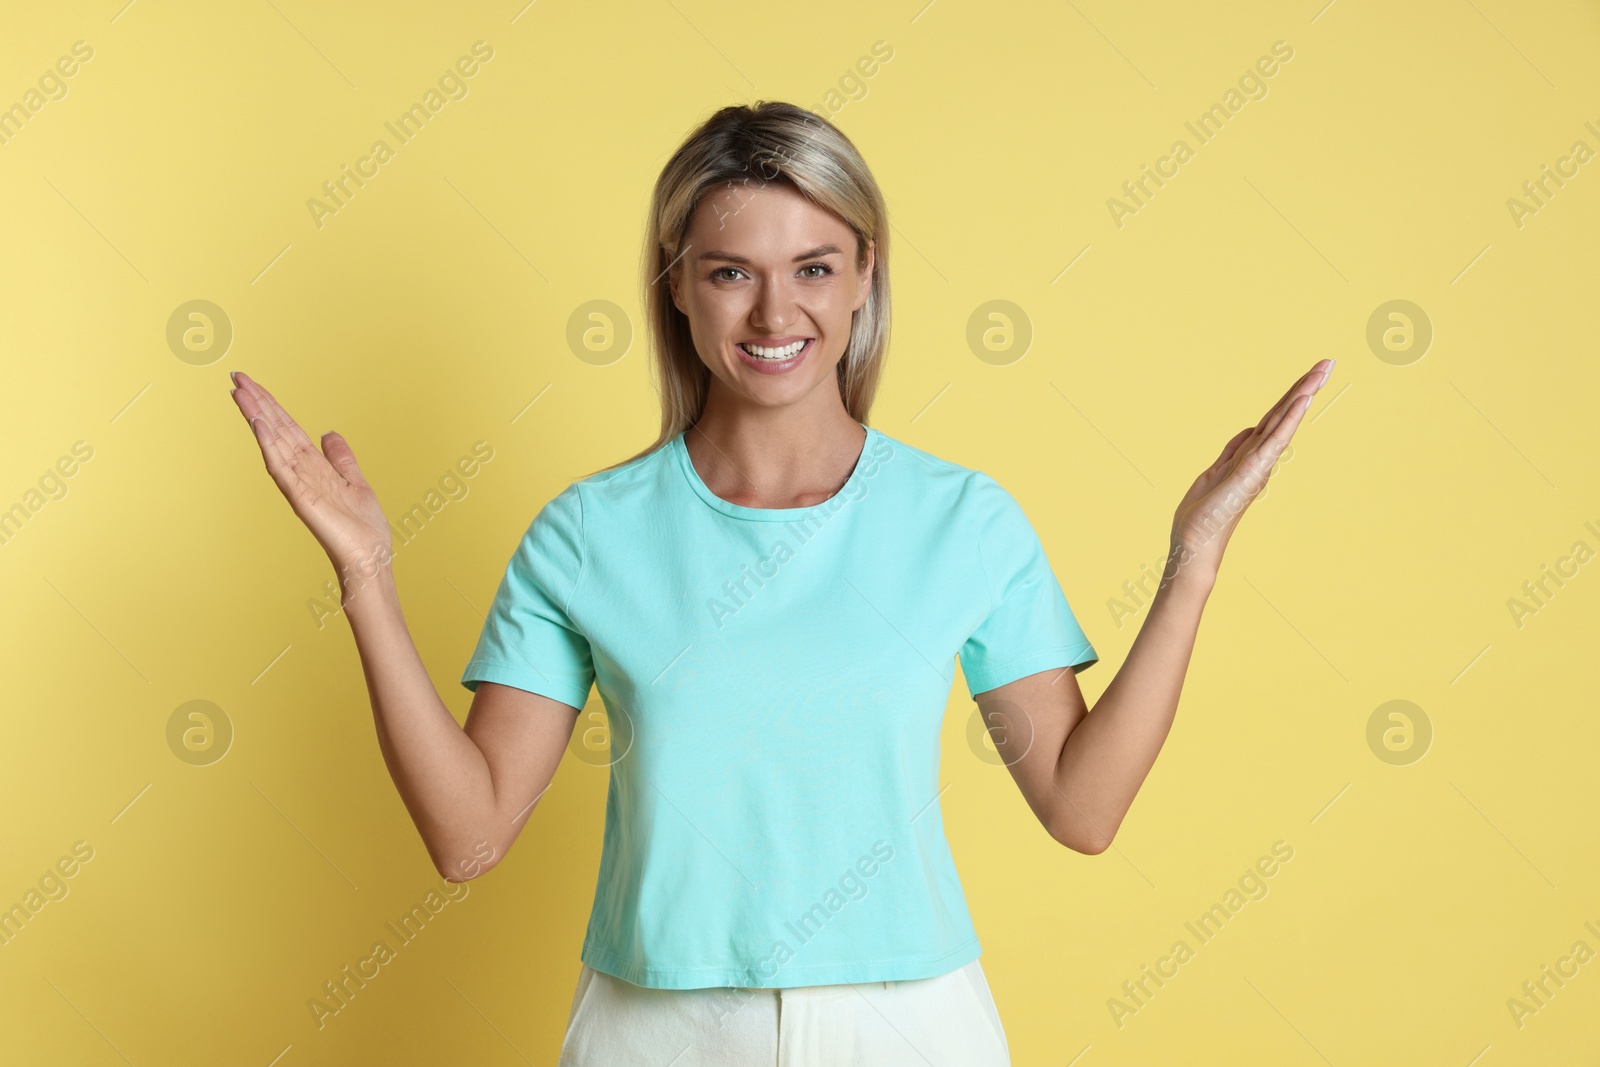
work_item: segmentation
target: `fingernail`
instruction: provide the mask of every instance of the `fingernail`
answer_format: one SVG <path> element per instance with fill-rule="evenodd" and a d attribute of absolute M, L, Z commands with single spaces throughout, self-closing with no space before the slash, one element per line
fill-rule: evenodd
<path fill-rule="evenodd" d="M 233 385 L 237 386 L 238 382 L 237 376 L 238 372 L 236 371 L 229 371 L 230 380 L 235 384 Z"/>
<path fill-rule="evenodd" d="M 230 388 L 230 396 L 232 396 L 237 392 L 236 388 Z"/>

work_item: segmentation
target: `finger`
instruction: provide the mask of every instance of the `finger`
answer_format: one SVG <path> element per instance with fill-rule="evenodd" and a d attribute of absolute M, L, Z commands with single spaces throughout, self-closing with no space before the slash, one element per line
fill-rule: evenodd
<path fill-rule="evenodd" d="M 1271 431 L 1267 424 L 1276 415 L 1280 414 L 1297 396 L 1304 392 L 1308 383 L 1313 383 L 1310 392 L 1314 392 L 1320 388 L 1333 361 L 1329 360 L 1321 360 L 1298 379 L 1263 416 L 1255 428 L 1263 434 Z"/>
<path fill-rule="evenodd" d="M 335 431 L 330 431 L 323 435 L 322 442 L 323 452 L 329 462 L 351 485 L 362 488 L 370 488 L 361 474 L 353 451 L 343 437 Z"/>
<path fill-rule="evenodd" d="M 267 470 L 286 497 L 293 501 L 304 491 L 306 479 L 299 467 L 301 459 L 320 455 L 303 432 L 272 399 L 265 389 L 242 372 L 235 372 L 240 383 L 233 394 L 255 435 Z"/>
<path fill-rule="evenodd" d="M 267 471 L 286 495 L 290 495 L 290 484 L 294 481 L 291 454 L 285 447 L 276 430 L 266 418 L 259 414 L 247 418 L 260 448 Z"/>
<path fill-rule="evenodd" d="M 274 430 L 287 449 L 315 448 L 311 438 L 277 401 L 273 395 L 257 382 L 240 371 L 240 378 L 246 382 L 257 404 L 260 414 Z"/>
<path fill-rule="evenodd" d="M 246 420 L 260 420 L 270 427 L 274 424 L 265 401 L 261 386 L 238 371 L 237 385 L 232 394 Z"/>
<path fill-rule="evenodd" d="M 1298 426 L 1312 399 L 1311 393 L 1307 393 L 1295 398 L 1269 425 L 1266 432 L 1240 448 L 1240 466 L 1249 468 L 1252 482 L 1258 477 L 1263 484 Z"/>
<path fill-rule="evenodd" d="M 1213 467 L 1225 464 L 1236 452 L 1250 434 L 1254 431 L 1254 427 L 1245 427 L 1226 443 L 1222 451 L 1214 462 Z"/>
<path fill-rule="evenodd" d="M 248 419 L 259 414 L 259 406 L 250 387 L 248 378 L 241 380 L 240 372 L 232 372 L 230 376 L 236 385 L 230 390 L 230 394 L 244 417 Z"/>
<path fill-rule="evenodd" d="M 1255 428 L 1263 435 L 1270 432 L 1271 425 L 1298 396 L 1305 394 L 1309 384 L 1311 393 L 1319 389 L 1327 369 L 1322 365 L 1331 361 L 1320 361 L 1312 369 L 1303 374 L 1263 416 Z"/>
<path fill-rule="evenodd" d="M 1243 458 L 1252 455 L 1262 448 L 1285 417 L 1292 406 L 1303 401 L 1305 405 L 1309 405 L 1310 400 L 1319 389 L 1326 376 L 1326 368 L 1320 373 L 1320 377 L 1312 377 L 1318 373 L 1314 366 L 1312 371 L 1302 378 L 1280 402 L 1267 412 L 1241 447 L 1240 452 Z M 1306 387 L 1308 380 L 1315 384 Z M 1275 455 L 1268 463 L 1276 462 Z"/>

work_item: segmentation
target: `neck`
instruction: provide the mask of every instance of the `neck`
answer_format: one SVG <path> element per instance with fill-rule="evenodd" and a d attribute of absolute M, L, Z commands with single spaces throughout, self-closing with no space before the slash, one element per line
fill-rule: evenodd
<path fill-rule="evenodd" d="M 754 508 L 808 507 L 834 496 L 849 478 L 863 452 L 866 436 L 864 427 L 846 412 L 841 402 L 817 412 L 765 408 L 713 406 L 709 401 L 701 418 L 684 432 L 684 444 L 697 472 L 711 492 L 730 502 Z"/>

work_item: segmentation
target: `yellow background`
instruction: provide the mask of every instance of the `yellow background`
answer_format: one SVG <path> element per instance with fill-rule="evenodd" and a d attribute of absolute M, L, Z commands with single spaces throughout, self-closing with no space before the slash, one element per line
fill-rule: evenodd
<path fill-rule="evenodd" d="M 1080 678 L 1091 704 L 1116 674 L 1142 615 L 1117 625 L 1106 604 L 1164 552 L 1173 507 L 1199 471 L 1318 358 L 1339 359 L 1266 494 L 1242 521 L 1205 615 L 1174 731 L 1110 851 L 1092 859 L 1053 844 L 1004 772 L 967 747 L 971 703 L 958 679 L 945 724 L 942 807 L 1017 1064 L 1553 1064 L 1600 1054 L 1600 962 L 1590 962 L 1519 1028 L 1506 1003 L 1600 924 L 1593 652 L 1600 569 L 1591 561 L 1519 628 L 1506 603 L 1580 540 L 1597 549 L 1595 304 L 1600 162 L 1590 162 L 1520 228 L 1506 202 L 1600 125 L 1596 7 L 1574 2 L 1279 5 L 962 4 L 481 3 L 359 10 L 287 0 L 229 5 L 11 4 L 0 39 L 0 105 L 19 100 L 78 39 L 95 53 L 0 151 L 0 288 L 5 294 L 0 507 L 19 502 L 80 439 L 94 454 L 0 551 L 7 700 L 0 760 L 0 908 L 19 901 L 77 840 L 95 853 L 0 953 L 0 1059 L 20 1064 L 553 1064 L 569 1008 L 600 849 L 606 772 L 570 755 L 515 849 L 319 1031 L 306 1004 L 438 881 L 381 760 L 348 624 L 310 611 L 332 569 L 275 489 L 228 392 L 230 369 L 255 374 L 309 430 L 346 434 L 392 517 L 412 508 L 481 439 L 495 456 L 397 557 L 409 627 L 444 699 L 463 718 L 471 697 L 457 682 L 507 558 L 537 508 L 571 481 L 652 441 L 657 418 L 636 294 L 639 239 L 650 185 L 681 137 L 719 105 L 771 97 L 830 112 L 872 165 L 890 204 L 896 329 L 872 423 L 894 437 L 999 478 L 1023 503 L 1102 662 Z M 453 100 L 321 229 L 305 205 L 479 39 L 495 52 Z M 1295 858 L 1120 1028 L 1107 1005 L 1280 839 Z M 589 300 L 612 300 L 633 316 L 633 347 L 607 366 L 579 359 L 566 343 L 568 316 Z M 236 733 L 224 759 L 191 767 L 167 747 L 168 717 L 196 698 L 223 708 Z M 222 306 L 236 334 L 222 359 L 191 366 L 166 345 L 167 318 L 192 298 Z M 1368 717 L 1393 698 L 1418 704 L 1435 732 L 1422 760 L 1391 766 L 1367 747 Z M 1367 347 L 1368 316 L 1395 298 L 1424 308 L 1435 334 L 1423 358 L 1395 366 Z M 973 310 L 997 298 L 1024 309 L 1032 348 L 1005 366 L 978 359 L 965 340 Z M 1281 39 L 1295 52 L 1208 145 L 1184 130 Z M 1181 137 L 1196 156 L 1120 229 L 1106 203 Z M 829 100 L 877 40 L 894 56 Z"/>

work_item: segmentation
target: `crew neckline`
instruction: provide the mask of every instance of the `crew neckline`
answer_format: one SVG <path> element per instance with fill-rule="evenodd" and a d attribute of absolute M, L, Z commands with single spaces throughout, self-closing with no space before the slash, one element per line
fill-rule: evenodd
<path fill-rule="evenodd" d="M 813 505 L 791 508 L 754 508 L 727 501 L 710 490 L 696 470 L 688 453 L 685 441 L 686 429 L 672 439 L 670 447 L 686 480 L 695 493 L 706 503 L 717 511 L 733 517 L 758 521 L 792 521 L 806 516 L 844 496 L 853 485 L 862 479 L 867 457 L 879 432 L 872 426 L 859 423 L 866 432 L 860 454 L 846 482 L 832 497 Z"/>

